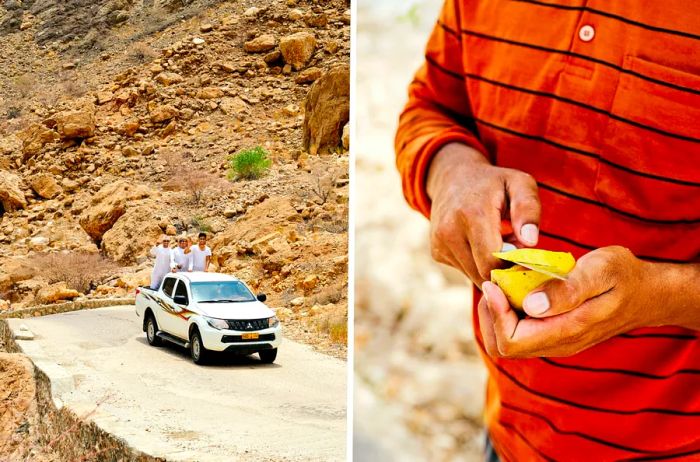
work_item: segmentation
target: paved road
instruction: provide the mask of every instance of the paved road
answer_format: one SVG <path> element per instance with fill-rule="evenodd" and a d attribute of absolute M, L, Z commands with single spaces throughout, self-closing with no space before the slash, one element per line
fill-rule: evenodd
<path fill-rule="evenodd" d="M 254 356 L 239 358 L 221 355 L 209 366 L 194 366 L 185 350 L 174 346 L 154 348 L 148 345 L 132 306 L 79 311 L 31 319 L 9 320 L 13 330 L 24 324 L 35 334 L 35 339 L 19 342 L 24 351 L 55 380 L 54 392 L 65 405 L 82 415 L 98 407 L 90 418 L 103 428 L 126 440 L 134 447 L 155 456 L 165 457 L 169 460 L 219 461 L 240 460 L 270 460 L 281 461 L 314 460 L 345 460 L 346 416 L 346 362 L 315 352 L 308 346 L 287 340 L 281 344 L 276 364 L 264 365 Z"/>

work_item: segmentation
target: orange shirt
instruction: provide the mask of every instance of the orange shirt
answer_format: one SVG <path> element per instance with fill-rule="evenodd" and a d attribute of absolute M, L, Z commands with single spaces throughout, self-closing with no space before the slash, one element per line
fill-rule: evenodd
<path fill-rule="evenodd" d="M 594 248 L 623 244 L 644 260 L 664 262 L 699 262 L 700 254 L 700 5 L 688 1 L 482 0 L 447 0 L 429 41 L 425 61 L 410 86 L 408 103 L 402 115 L 396 139 L 397 162 L 408 203 L 428 217 L 431 205 L 425 191 L 425 178 L 432 156 L 448 141 L 462 142 L 482 152 L 493 164 L 525 171 L 537 179 L 542 210 L 539 248 L 572 252 L 577 258 Z M 513 360 L 484 358 L 490 371 L 486 411 L 487 425 L 496 450 L 504 461 L 557 460 L 700 460 L 700 339 L 697 331 L 668 326 L 624 333 L 572 357 Z"/>

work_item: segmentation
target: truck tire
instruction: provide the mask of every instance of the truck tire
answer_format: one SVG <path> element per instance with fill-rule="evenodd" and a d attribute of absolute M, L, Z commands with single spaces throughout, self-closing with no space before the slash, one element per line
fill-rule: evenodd
<path fill-rule="evenodd" d="M 209 351 L 204 347 L 201 336 L 197 328 L 194 328 L 190 335 L 190 352 L 192 359 L 194 363 L 200 365 L 205 364 L 209 358 Z"/>
<path fill-rule="evenodd" d="M 155 334 L 158 332 L 158 326 L 154 316 L 152 313 L 149 313 L 146 319 L 146 334 L 149 345 L 154 346 L 160 346 L 162 343 L 162 339 Z"/>
<path fill-rule="evenodd" d="M 269 364 L 273 363 L 275 361 L 277 354 L 277 348 L 273 348 L 275 349 L 263 350 L 259 351 L 259 355 L 261 360 L 261 362 Z"/>

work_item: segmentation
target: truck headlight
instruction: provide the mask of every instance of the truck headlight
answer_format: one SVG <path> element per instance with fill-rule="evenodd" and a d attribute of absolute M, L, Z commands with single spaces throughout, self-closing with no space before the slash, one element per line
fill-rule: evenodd
<path fill-rule="evenodd" d="M 274 317 L 268 318 L 268 323 L 269 327 L 275 327 L 279 324 L 279 320 L 276 316 L 272 316 Z"/>
<path fill-rule="evenodd" d="M 229 328 L 228 322 L 226 320 L 214 318 L 210 318 L 206 317 L 205 319 L 210 326 L 216 329 L 220 330 Z"/>

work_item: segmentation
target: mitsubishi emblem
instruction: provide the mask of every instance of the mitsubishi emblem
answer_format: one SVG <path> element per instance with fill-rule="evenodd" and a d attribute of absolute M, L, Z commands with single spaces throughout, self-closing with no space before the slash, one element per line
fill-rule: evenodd
<path fill-rule="evenodd" d="M 253 327 L 251 323 L 248 323 L 247 326 L 248 329 L 252 329 Z"/>

